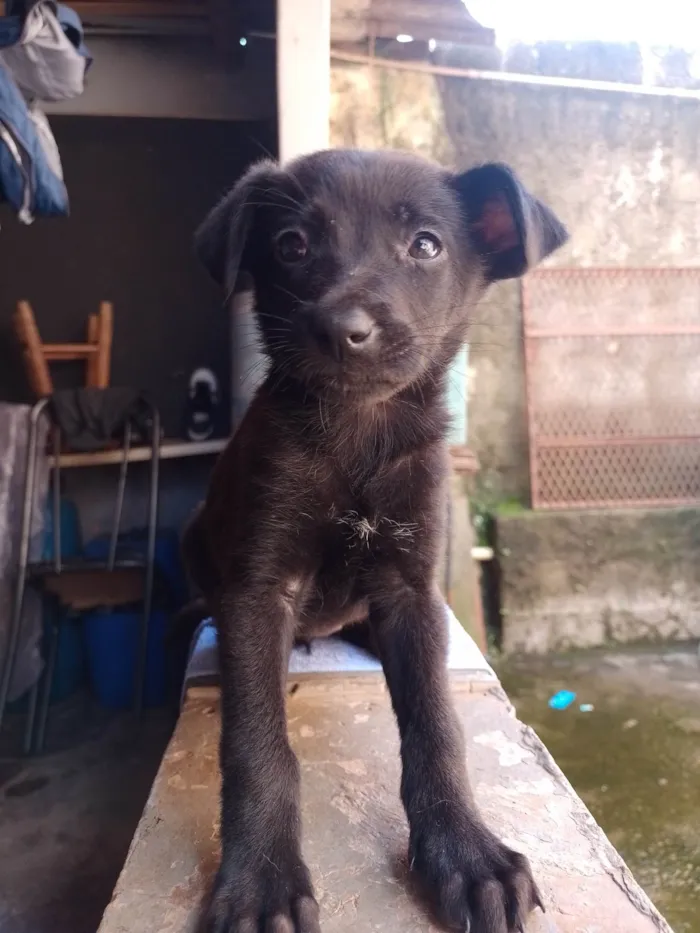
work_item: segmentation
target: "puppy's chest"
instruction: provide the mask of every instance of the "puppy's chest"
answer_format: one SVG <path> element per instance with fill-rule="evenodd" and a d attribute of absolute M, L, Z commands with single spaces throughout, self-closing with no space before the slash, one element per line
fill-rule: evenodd
<path fill-rule="evenodd" d="M 414 462 L 407 459 L 376 470 L 363 478 L 338 468 L 337 464 L 329 463 L 308 472 L 314 480 L 308 488 L 308 514 L 316 540 L 323 550 L 323 563 L 335 563 L 339 558 L 344 563 L 373 556 L 409 553 L 419 546 L 430 523 L 428 519 L 432 508 L 431 487 L 436 480 L 420 461 Z"/>
<path fill-rule="evenodd" d="M 349 507 L 333 503 L 329 506 L 325 519 L 325 528 L 328 541 L 349 556 L 369 555 L 375 552 L 393 550 L 408 551 L 418 535 L 419 523 L 403 518 L 393 517 L 380 508 L 364 505 Z"/>

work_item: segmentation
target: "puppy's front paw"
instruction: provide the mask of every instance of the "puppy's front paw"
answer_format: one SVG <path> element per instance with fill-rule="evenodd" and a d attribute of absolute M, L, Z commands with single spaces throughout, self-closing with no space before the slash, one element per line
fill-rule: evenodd
<path fill-rule="evenodd" d="M 441 920 L 451 929 L 465 933 L 521 933 L 532 910 L 537 906 L 544 909 L 527 858 L 503 845 L 482 823 L 451 813 L 446 819 L 436 819 L 432 826 L 425 824 L 412 835 L 412 865 L 426 887 Z"/>
<path fill-rule="evenodd" d="M 278 864 L 268 859 L 256 867 L 251 865 L 221 865 L 203 929 L 208 933 L 321 933 L 318 906 L 314 898 L 308 871 L 300 857 Z"/>

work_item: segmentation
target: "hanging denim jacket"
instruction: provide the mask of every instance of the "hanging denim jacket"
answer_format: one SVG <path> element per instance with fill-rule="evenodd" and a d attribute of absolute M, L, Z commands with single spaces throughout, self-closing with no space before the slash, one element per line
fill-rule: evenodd
<path fill-rule="evenodd" d="M 68 211 L 68 195 L 63 181 L 60 155 L 47 120 L 35 100 L 64 100 L 82 93 L 84 77 L 92 61 L 84 42 L 84 34 L 80 18 L 70 7 L 47 0 L 7 0 L 5 17 L 0 17 L 0 200 L 11 204 L 22 222 L 29 223 L 37 216 L 67 215 Z"/>
<path fill-rule="evenodd" d="M 26 102 L 6 68 L 0 64 L 0 201 L 8 202 L 23 223 L 31 223 L 36 216 L 66 216 L 69 210 L 67 190 L 60 175 L 53 170 Z"/>

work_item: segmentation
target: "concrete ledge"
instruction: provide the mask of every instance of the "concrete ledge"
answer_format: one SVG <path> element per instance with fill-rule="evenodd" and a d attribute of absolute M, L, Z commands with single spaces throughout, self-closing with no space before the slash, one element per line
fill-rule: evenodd
<path fill-rule="evenodd" d="M 389 700 L 381 678 L 315 680 L 291 675 L 288 711 L 290 738 L 301 764 L 305 855 L 311 868 L 321 907 L 324 933 L 438 933 L 410 892 L 406 860 L 407 826 L 399 801 L 398 738 Z M 454 685 L 454 698 L 468 738 L 468 764 L 477 800 L 490 824 L 504 839 L 530 857 L 548 912 L 534 914 L 526 933 L 672 933 L 532 731 L 518 721 L 499 686 L 473 692 L 464 680 Z M 212 880 L 218 858 L 218 762 L 219 706 L 215 691 L 208 697 L 189 696 L 162 764 L 111 903 L 98 933 L 195 933 L 200 905 Z"/>
<path fill-rule="evenodd" d="M 700 636 L 700 509 L 672 509 L 558 512 L 524 512 L 495 520 L 500 568 L 504 651 L 538 653 L 619 642 L 693 639 Z"/>

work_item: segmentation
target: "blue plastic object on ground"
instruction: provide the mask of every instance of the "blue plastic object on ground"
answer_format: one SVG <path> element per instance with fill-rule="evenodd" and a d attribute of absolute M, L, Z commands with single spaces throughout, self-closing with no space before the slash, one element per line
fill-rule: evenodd
<path fill-rule="evenodd" d="M 557 710 L 563 710 L 572 705 L 576 698 L 576 693 L 568 690 L 560 690 L 551 697 L 548 704 L 550 708 Z"/>

